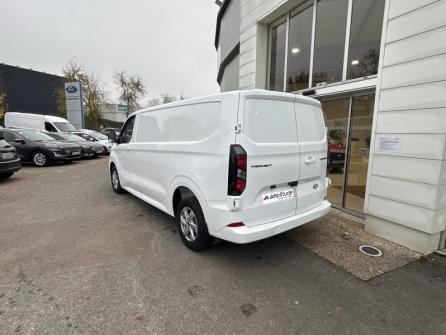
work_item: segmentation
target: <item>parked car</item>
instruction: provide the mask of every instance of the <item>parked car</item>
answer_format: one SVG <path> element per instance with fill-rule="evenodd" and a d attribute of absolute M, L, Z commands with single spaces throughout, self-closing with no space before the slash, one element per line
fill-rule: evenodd
<path fill-rule="evenodd" d="M 115 138 L 113 137 L 119 136 L 120 129 L 116 128 L 105 128 L 101 130 L 100 133 L 106 136 L 110 139 L 110 137 Z"/>
<path fill-rule="evenodd" d="M 5 126 L 8 128 L 35 129 L 37 130 L 53 132 L 67 132 L 76 131 L 76 129 L 70 122 L 63 118 L 54 116 L 12 112 L 5 113 Z"/>
<path fill-rule="evenodd" d="M 328 170 L 332 172 L 339 171 L 343 169 L 344 168 L 345 158 L 346 146 L 341 142 L 329 137 L 328 138 L 328 151 L 327 162 Z"/>
<path fill-rule="evenodd" d="M 46 166 L 54 162 L 70 162 L 81 157 L 81 148 L 79 145 L 65 142 L 58 141 L 43 132 L 33 129 L 6 129 L 1 131 L 3 132 L 5 140 L 10 144 L 15 147 L 20 158 L 24 162 L 32 162 L 35 166 L 40 167 Z"/>
<path fill-rule="evenodd" d="M 2 130 L 0 130 L 0 179 L 5 179 L 10 177 L 16 172 L 21 169 L 21 162 L 18 156 L 15 148 L 5 141 L 3 137 Z M 4 129 L 1 127 L 0 125 L 0 129 Z"/>
<path fill-rule="evenodd" d="M 89 141 L 94 142 L 98 142 L 102 144 L 104 148 L 106 154 L 109 154 L 112 147 L 115 143 L 111 142 L 108 137 L 98 132 L 92 130 L 82 129 L 76 132 L 73 132 L 73 134 L 77 135 Z"/>
<path fill-rule="evenodd" d="M 72 133 L 48 133 L 47 134 L 55 139 L 60 141 L 78 144 L 81 148 L 82 157 L 90 157 L 97 158 L 105 152 L 103 145 L 97 142 L 92 142 Z"/>
<path fill-rule="evenodd" d="M 112 186 L 115 192 L 121 193 L 125 190 L 176 218 L 179 234 L 185 245 L 194 251 L 209 247 L 213 237 L 237 243 L 248 243 L 278 234 L 311 221 L 328 213 L 331 205 L 325 198 L 329 180 L 326 176 L 327 160 L 327 140 L 320 102 L 311 98 L 293 94 L 257 90 L 228 92 L 217 95 L 175 102 L 138 111 L 128 118 L 110 155 L 109 168 Z"/>

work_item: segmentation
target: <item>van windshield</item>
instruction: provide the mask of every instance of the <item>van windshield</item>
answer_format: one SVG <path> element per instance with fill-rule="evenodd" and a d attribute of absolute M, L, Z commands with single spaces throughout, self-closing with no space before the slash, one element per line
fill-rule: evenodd
<path fill-rule="evenodd" d="M 58 131 L 66 132 L 75 131 L 77 130 L 71 123 L 67 122 L 53 122 L 53 124 L 60 130 Z"/>

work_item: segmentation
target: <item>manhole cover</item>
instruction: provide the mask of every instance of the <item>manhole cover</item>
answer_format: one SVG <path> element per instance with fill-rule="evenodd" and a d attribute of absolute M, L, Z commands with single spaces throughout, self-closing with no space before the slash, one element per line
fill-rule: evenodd
<path fill-rule="evenodd" d="M 382 251 L 375 247 L 368 245 L 362 245 L 359 247 L 359 251 L 369 256 L 375 257 L 379 257 L 383 255 Z"/>

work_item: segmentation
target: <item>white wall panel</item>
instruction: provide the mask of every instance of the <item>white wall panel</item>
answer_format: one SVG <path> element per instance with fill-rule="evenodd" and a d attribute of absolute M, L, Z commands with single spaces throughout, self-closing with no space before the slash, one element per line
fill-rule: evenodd
<path fill-rule="evenodd" d="M 434 56 L 420 59 L 405 63 L 398 64 L 393 66 L 383 68 L 381 80 L 381 89 L 385 89 L 411 85 L 426 83 L 437 81 L 446 80 L 446 72 L 442 70 L 446 67 L 446 53 Z"/>
<path fill-rule="evenodd" d="M 372 170 L 372 175 L 375 175 L 423 183 L 426 183 L 434 185 L 442 185 L 446 184 L 446 172 L 442 167 L 443 161 L 437 160 L 398 157 L 375 154 Z"/>
<path fill-rule="evenodd" d="M 394 42 L 385 46 L 385 50 L 384 67 L 430 56 L 442 53 L 446 53 L 446 27 L 442 27 L 437 29 Z M 412 24 L 419 24 L 415 22 Z"/>
<path fill-rule="evenodd" d="M 432 210 L 395 201 L 374 196 L 370 196 L 369 205 L 369 213 L 390 221 L 398 223 L 407 227 L 432 234 L 441 231 L 445 229 L 446 215 L 446 209 L 436 210 Z"/>
<path fill-rule="evenodd" d="M 382 90 L 379 103 L 379 111 L 401 110 L 410 109 L 416 109 L 433 108 L 446 107 L 446 81 L 439 82 L 435 82 L 392 89 Z"/>
<path fill-rule="evenodd" d="M 446 207 L 446 198 L 443 202 L 437 201 L 439 186 L 396 179 L 378 176 L 372 176 L 370 183 L 370 194 L 376 196 L 422 207 L 434 210 Z"/>
<path fill-rule="evenodd" d="M 389 134 L 383 133 L 385 134 L 377 134 L 375 138 L 375 153 L 383 155 L 398 156 L 441 160 L 445 159 L 446 134 Z M 400 145 L 399 149 L 394 151 L 380 150 L 379 144 L 381 137 L 385 138 L 390 136 L 393 137 L 398 137 L 400 141 Z M 404 133 L 404 128 L 399 131 Z"/>
<path fill-rule="evenodd" d="M 438 1 L 423 7 L 418 10 L 407 13 L 406 15 L 400 16 L 388 22 L 388 31 L 386 39 L 387 43 L 410 36 L 428 31 L 446 25 L 445 15 L 446 17 L 446 1 Z M 413 24 L 414 21 L 418 24 Z"/>
<path fill-rule="evenodd" d="M 408 133 L 446 133 L 446 108 L 437 108 L 435 109 L 405 110 L 401 111 L 390 111 L 379 113 L 377 117 L 377 133 L 399 133 L 403 132 Z"/>
<path fill-rule="evenodd" d="M 435 2 L 440 1 L 438 0 L 391 0 L 390 2 L 389 13 L 389 19 L 391 19 L 397 16 L 410 12 L 414 10 Z"/>

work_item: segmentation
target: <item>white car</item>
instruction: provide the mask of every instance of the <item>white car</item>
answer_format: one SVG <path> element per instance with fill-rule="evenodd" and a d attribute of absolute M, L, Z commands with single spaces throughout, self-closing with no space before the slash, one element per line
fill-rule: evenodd
<path fill-rule="evenodd" d="M 329 212 L 331 205 L 325 198 L 329 181 L 326 177 L 327 159 L 327 140 L 321 106 L 317 100 L 299 95 L 259 90 L 229 92 L 211 96 L 180 101 L 135 112 L 126 121 L 116 146 L 112 148 L 109 164 L 112 185 L 115 192 L 121 193 L 125 190 L 176 218 L 180 235 L 185 245 L 194 251 L 209 247 L 213 237 L 237 243 L 248 243 L 278 234 L 318 218 Z"/>
<path fill-rule="evenodd" d="M 109 154 L 111 149 L 115 144 L 114 142 L 110 141 L 108 137 L 105 135 L 100 133 L 93 130 L 83 129 L 78 130 L 80 131 L 74 132 L 73 132 L 75 135 L 80 136 L 87 140 L 101 143 L 103 146 L 106 154 Z"/>

